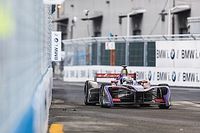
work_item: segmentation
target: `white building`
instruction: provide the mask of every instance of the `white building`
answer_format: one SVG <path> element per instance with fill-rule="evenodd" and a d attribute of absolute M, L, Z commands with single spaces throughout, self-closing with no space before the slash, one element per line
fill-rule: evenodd
<path fill-rule="evenodd" d="M 190 27 L 187 20 L 188 17 L 199 17 L 200 15 L 199 8 L 200 4 L 200 0 L 67 0 L 61 5 L 57 5 L 57 9 L 55 17 L 53 22 L 57 23 L 57 30 L 63 31 L 63 39 L 78 38 L 96 36 L 110 36 L 108 35 L 126 36 L 129 31 L 129 35 L 141 35 L 176 34 L 185 34 L 190 33 Z M 127 21 L 127 17 L 128 13 L 130 16 L 130 26 L 128 26 Z M 169 19 L 169 10 L 171 13 L 171 19 Z M 130 29 L 127 32 L 127 27 Z"/>

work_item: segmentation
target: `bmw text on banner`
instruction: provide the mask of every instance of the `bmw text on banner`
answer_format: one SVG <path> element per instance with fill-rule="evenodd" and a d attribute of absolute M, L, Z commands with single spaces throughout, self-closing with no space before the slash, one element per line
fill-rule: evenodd
<path fill-rule="evenodd" d="M 52 32 L 52 57 L 51 55 L 52 59 L 51 57 L 52 61 L 61 61 L 61 32 Z"/>

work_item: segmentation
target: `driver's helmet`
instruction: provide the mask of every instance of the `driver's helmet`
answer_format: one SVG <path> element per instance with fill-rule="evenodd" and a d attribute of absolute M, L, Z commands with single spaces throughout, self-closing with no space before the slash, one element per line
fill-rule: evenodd
<path fill-rule="evenodd" d="M 128 71 L 126 67 L 128 67 L 126 65 L 122 65 L 122 67 L 123 67 L 121 71 L 121 75 L 126 75 L 127 76 L 128 75 Z"/>
<path fill-rule="evenodd" d="M 122 69 L 121 71 L 121 75 L 128 75 L 128 73 L 126 69 Z"/>
<path fill-rule="evenodd" d="M 128 84 L 132 85 L 133 83 L 133 79 L 129 76 L 124 77 L 122 79 L 122 83 L 124 84 Z"/>

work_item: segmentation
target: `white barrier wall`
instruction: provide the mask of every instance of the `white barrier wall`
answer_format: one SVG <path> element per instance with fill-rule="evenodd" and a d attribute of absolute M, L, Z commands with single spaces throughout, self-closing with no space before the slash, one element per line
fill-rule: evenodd
<path fill-rule="evenodd" d="M 38 86 L 34 95 L 33 101 L 32 104 L 35 115 L 34 116 L 34 133 L 46 133 L 48 130 L 48 121 L 50 105 L 51 105 L 52 96 L 53 78 L 52 68 L 49 68 L 47 72 L 46 72 L 44 76 L 41 80 L 41 82 Z"/>
<path fill-rule="evenodd" d="M 51 96 L 52 72 L 50 58 L 51 44 L 50 46 L 51 28 L 52 19 L 51 14 L 51 5 L 45 6 L 42 0 L 19 0 L 21 1 L 13 0 L 0 0 L 0 133 L 46 133 L 48 125 L 48 112 L 50 104 Z"/>
<path fill-rule="evenodd" d="M 148 67 L 128 67 L 129 74 L 130 73 L 136 72 L 137 80 L 144 80 L 142 79 L 148 80 L 152 83 L 150 84 L 155 84 L 166 83 L 172 86 L 176 86 L 195 87 L 200 87 L 200 69 L 194 68 L 175 68 L 177 69 L 170 68 L 166 68 Z M 64 71 L 64 81 L 73 82 L 84 82 L 87 80 L 94 80 L 95 73 L 106 73 L 104 72 L 111 73 L 119 73 L 122 67 L 120 66 L 65 66 Z"/>

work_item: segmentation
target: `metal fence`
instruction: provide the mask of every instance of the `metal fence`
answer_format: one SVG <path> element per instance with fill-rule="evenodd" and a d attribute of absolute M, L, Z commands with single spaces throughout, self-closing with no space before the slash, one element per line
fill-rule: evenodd
<path fill-rule="evenodd" d="M 47 7 L 44 7 L 42 0 L 30 0 L 32 1 L 22 0 L 19 1 L 15 0 L 1 0 L 0 3 L 0 70 L 0 132 L 5 132 L 9 133 L 18 132 L 25 133 L 23 132 L 28 132 L 32 133 L 34 125 L 33 124 L 35 118 L 32 118 L 36 115 L 33 110 L 32 105 L 34 95 L 40 84 L 50 65 L 49 55 L 50 53 L 50 42 L 49 44 L 50 35 L 49 37 L 51 17 L 44 14 L 51 10 Z M 44 117 L 39 119 L 44 119 Z"/>
<path fill-rule="evenodd" d="M 195 35 L 189 34 L 180 34 L 178 35 L 155 35 L 147 36 L 149 35 L 143 36 L 133 36 L 127 37 L 123 36 L 105 37 L 97 37 L 77 39 L 67 40 L 63 40 L 65 51 L 64 66 L 68 66 L 91 65 L 117 65 L 117 66 L 125 64 L 131 66 L 155 66 L 155 60 L 156 62 L 155 53 L 155 45 L 156 41 L 177 41 L 196 40 L 200 40 L 200 35 L 198 34 L 193 34 Z M 105 43 L 107 42 L 115 42 L 115 50 L 106 50 L 105 47 Z"/>

